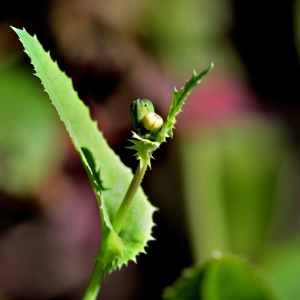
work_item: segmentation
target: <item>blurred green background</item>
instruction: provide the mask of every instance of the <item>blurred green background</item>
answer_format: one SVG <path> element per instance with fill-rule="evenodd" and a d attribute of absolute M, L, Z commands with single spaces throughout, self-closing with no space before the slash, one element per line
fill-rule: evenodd
<path fill-rule="evenodd" d="M 173 85 L 181 86 L 195 68 L 199 70 L 214 60 L 216 68 L 191 96 L 178 123 L 175 139 L 160 150 L 144 183 L 145 190 L 153 204 L 161 209 L 156 214 L 155 242 L 150 243 L 147 255 L 140 256 L 137 264 L 115 273 L 106 282 L 101 299 L 159 299 L 163 289 L 174 281 L 185 267 L 201 263 L 217 251 L 241 255 L 256 266 L 278 300 L 298 299 L 300 295 L 300 246 L 299 242 L 300 222 L 300 167 L 299 163 L 300 151 L 300 84 L 300 1 L 184 0 L 72 0 L 10 1 L 2 0 L 0 12 L 0 299 L 80 299 L 87 282 L 100 236 L 98 225 L 96 204 L 80 162 L 65 132 L 38 81 L 32 74 L 31 67 L 9 25 L 25 28 L 36 35 L 71 78 L 81 98 L 89 107 L 108 141 L 128 166 L 135 167 L 134 158 L 126 147 L 131 128 L 129 105 L 137 97 L 151 98 L 164 116 Z"/>

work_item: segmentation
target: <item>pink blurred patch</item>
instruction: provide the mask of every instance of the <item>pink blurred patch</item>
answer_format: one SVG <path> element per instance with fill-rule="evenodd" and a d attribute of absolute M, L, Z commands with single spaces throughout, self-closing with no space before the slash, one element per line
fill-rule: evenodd
<path fill-rule="evenodd" d="M 179 132 L 190 131 L 204 127 L 210 127 L 242 116 L 242 115 L 250 113 L 256 110 L 256 100 L 244 83 L 231 75 L 220 72 L 213 71 L 191 95 L 187 103 L 184 108 L 183 113 L 179 116 L 177 125 Z"/>

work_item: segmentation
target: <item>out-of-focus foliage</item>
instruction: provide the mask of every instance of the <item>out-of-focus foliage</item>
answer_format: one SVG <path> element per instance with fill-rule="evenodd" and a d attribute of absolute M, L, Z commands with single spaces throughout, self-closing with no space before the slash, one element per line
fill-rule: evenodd
<path fill-rule="evenodd" d="M 269 300 L 274 299 L 262 279 L 256 274 L 251 266 L 245 261 L 237 257 L 231 256 L 226 257 L 214 258 L 206 262 L 203 266 L 190 269 L 184 271 L 183 276 L 171 287 L 167 288 L 164 294 L 164 299 L 167 300 Z"/>
<path fill-rule="evenodd" d="M 285 300 L 298 299 L 300 294 L 300 287 L 299 283 L 300 273 L 300 245 L 299 241 L 293 241 L 295 242 L 286 243 L 273 249 L 269 249 L 266 253 L 262 262 L 262 266 L 263 274 L 267 282 L 269 283 L 278 299 L 281 300 Z"/>
<path fill-rule="evenodd" d="M 230 125 L 223 128 L 208 129 L 200 132 L 197 139 L 194 134 L 190 137 L 183 137 L 183 145 L 181 153 L 183 161 L 183 176 L 185 188 L 186 202 L 195 254 L 198 262 L 209 256 L 213 250 L 230 251 L 243 254 L 251 257 L 259 255 L 269 236 L 269 232 L 277 212 L 278 201 L 279 179 L 281 175 L 282 167 L 286 157 L 287 145 L 284 136 L 275 124 L 256 119 L 240 122 L 234 122 Z"/>
<path fill-rule="evenodd" d="M 198 65 L 207 63 L 212 60 L 219 66 L 231 66 L 237 62 L 233 51 L 230 47 L 229 40 L 223 39 L 230 27 L 230 10 L 228 1 L 208 0 L 192 0 L 188 1 L 184 0 L 169 0 L 161 1 L 156 0 L 149 1 L 143 16 L 141 33 L 158 54 L 163 58 L 163 62 L 169 67 L 174 68 L 181 72 L 191 69 Z"/>
<path fill-rule="evenodd" d="M 52 108 L 44 94 L 41 90 L 36 79 L 32 78 L 31 74 L 25 69 L 21 67 L 16 63 L 12 63 L 0 66 L 0 175 L 0 188 L 8 193 L 12 193 L 21 195 L 30 194 L 51 174 L 58 162 L 60 156 L 59 135 L 59 127 Z"/>

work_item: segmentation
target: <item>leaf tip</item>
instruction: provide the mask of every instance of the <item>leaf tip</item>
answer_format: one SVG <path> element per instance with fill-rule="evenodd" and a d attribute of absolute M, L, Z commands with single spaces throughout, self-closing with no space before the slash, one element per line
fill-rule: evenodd
<path fill-rule="evenodd" d="M 8 26 L 19 36 L 19 32 L 20 33 L 25 30 L 24 28 L 22 29 L 12 26 Z"/>

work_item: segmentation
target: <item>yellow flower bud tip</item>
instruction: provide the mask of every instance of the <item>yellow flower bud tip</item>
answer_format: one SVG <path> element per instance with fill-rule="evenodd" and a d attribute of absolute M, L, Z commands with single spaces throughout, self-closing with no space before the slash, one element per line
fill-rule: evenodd
<path fill-rule="evenodd" d="M 154 132 L 158 130 L 162 127 L 163 123 L 163 121 L 162 117 L 154 112 L 148 112 L 144 117 L 142 121 L 142 123 L 145 129 L 149 130 L 150 132 Z"/>

